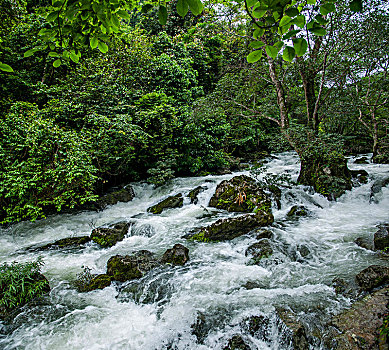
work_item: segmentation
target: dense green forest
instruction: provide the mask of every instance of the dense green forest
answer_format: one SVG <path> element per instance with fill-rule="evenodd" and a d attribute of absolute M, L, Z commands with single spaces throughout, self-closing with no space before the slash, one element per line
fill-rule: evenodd
<path fill-rule="evenodd" d="M 301 159 L 300 183 L 313 186 L 315 190 L 329 197 L 334 197 L 351 186 L 344 155 L 372 152 L 374 162 L 389 162 L 388 118 L 389 112 L 389 19 L 385 1 L 365 1 L 361 12 L 346 2 L 321 1 L 321 7 L 308 0 L 304 8 L 291 1 L 282 3 L 281 14 L 263 17 L 270 8 L 255 8 L 255 1 L 205 1 L 203 11 L 194 11 L 192 2 L 171 1 L 159 9 L 144 3 L 142 9 L 106 14 L 101 7 L 96 12 L 103 24 L 93 26 L 106 33 L 96 34 L 82 27 L 82 21 L 95 22 L 80 12 L 68 12 L 69 25 L 61 18 L 59 8 L 76 2 L 33 0 L 1 0 L 0 6 L 0 222 L 4 224 L 27 219 L 32 220 L 69 208 L 79 208 L 84 204 L 95 200 L 110 187 L 144 180 L 159 186 L 175 176 L 193 176 L 239 169 L 239 163 L 259 159 L 271 153 L 294 149 Z M 259 23 L 277 25 L 277 31 L 260 29 Z M 103 25 L 110 15 L 110 25 Z"/>

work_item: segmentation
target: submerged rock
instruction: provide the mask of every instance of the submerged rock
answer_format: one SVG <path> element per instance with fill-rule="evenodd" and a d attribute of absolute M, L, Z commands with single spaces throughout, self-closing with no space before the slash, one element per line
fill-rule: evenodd
<path fill-rule="evenodd" d="M 256 228 L 272 224 L 274 220 L 273 215 L 265 212 L 259 212 L 256 214 L 249 214 L 236 217 L 233 218 L 221 219 L 210 225 L 202 228 L 199 232 L 183 237 L 190 239 L 205 242 L 214 241 L 212 242 L 231 240 L 242 235 L 246 234 Z"/>
<path fill-rule="evenodd" d="M 89 236 L 81 236 L 79 237 L 69 237 L 58 240 L 52 243 L 50 243 L 40 247 L 31 247 L 27 249 L 31 251 L 38 250 L 58 249 L 71 248 L 82 246 L 83 246 L 92 240 Z"/>
<path fill-rule="evenodd" d="M 206 189 L 207 188 L 203 186 L 199 186 L 189 192 L 188 195 L 188 196 L 190 199 L 192 204 L 197 204 L 198 202 L 198 195 Z"/>
<path fill-rule="evenodd" d="M 370 202 L 377 202 L 376 195 L 382 192 L 382 188 L 388 186 L 389 184 L 389 177 L 386 177 L 388 178 L 375 180 L 371 187 L 370 198 Z"/>
<path fill-rule="evenodd" d="M 274 235 L 272 231 L 266 229 L 262 229 L 260 230 L 259 230 L 257 235 L 256 238 L 258 240 L 265 238 L 269 239 L 273 239 Z"/>
<path fill-rule="evenodd" d="M 268 239 L 263 239 L 260 241 L 255 243 L 248 247 L 245 253 L 246 256 L 252 256 L 252 260 L 254 264 L 258 264 L 263 258 L 267 258 L 271 256 L 273 254 L 273 250 Z"/>
<path fill-rule="evenodd" d="M 122 241 L 127 233 L 130 226 L 130 222 L 119 222 L 106 227 L 100 227 L 93 230 L 91 234 L 91 239 L 102 247 L 111 247 L 117 243 L 117 242 Z"/>
<path fill-rule="evenodd" d="M 189 262 L 189 249 L 184 246 L 181 244 L 176 244 L 170 249 L 166 250 L 166 251 L 162 257 L 161 260 L 162 263 L 169 263 L 175 265 L 184 265 L 188 260 Z"/>
<path fill-rule="evenodd" d="M 296 205 L 292 207 L 287 214 L 287 217 L 291 218 L 295 218 L 300 217 L 307 216 L 309 212 L 308 213 L 308 209 L 304 206 L 298 205 Z"/>
<path fill-rule="evenodd" d="M 389 247 L 389 224 L 378 225 L 379 229 L 375 232 L 374 237 L 374 249 L 377 250 L 384 250 L 384 249 Z"/>
<path fill-rule="evenodd" d="M 163 210 L 170 208 L 179 208 L 183 206 L 183 197 L 181 193 L 178 194 L 173 196 L 169 197 L 155 205 L 148 208 L 147 211 L 152 213 L 154 214 L 158 214 L 162 213 Z"/>
<path fill-rule="evenodd" d="M 296 317 L 292 312 L 285 310 L 278 310 L 277 313 L 278 317 L 291 333 L 292 342 L 294 350 L 309 350 L 310 348 L 307 335 L 305 329 L 300 321 Z"/>
<path fill-rule="evenodd" d="M 356 181 L 362 184 L 366 184 L 368 181 L 368 177 L 369 175 L 367 171 L 363 170 L 350 170 L 350 171 L 352 178 L 358 180 Z"/>
<path fill-rule="evenodd" d="M 245 175 L 241 175 L 232 178 L 231 180 L 224 180 L 217 186 L 216 190 L 209 203 L 208 206 L 226 210 L 230 212 L 244 212 L 248 213 L 260 210 L 271 214 L 271 201 L 262 188 L 258 185 L 254 179 Z"/>
<path fill-rule="evenodd" d="M 379 346 L 380 331 L 384 318 L 388 314 L 388 310 L 387 306 L 389 302 L 389 288 L 378 290 L 378 291 L 353 304 L 351 308 L 334 317 L 332 323 L 342 334 L 333 336 L 337 344 L 335 348 L 341 350 L 376 349 L 386 349 L 388 348 Z"/>
<path fill-rule="evenodd" d="M 141 250 L 131 255 L 121 256 L 122 255 L 117 255 L 110 258 L 107 263 L 107 275 L 111 276 L 113 280 L 123 282 L 129 280 L 137 279 L 143 277 L 147 272 L 156 267 L 160 265 L 159 264 L 153 253 L 149 251 L 145 250 Z"/>
<path fill-rule="evenodd" d="M 358 237 L 355 241 L 356 244 L 362 248 L 369 250 L 373 250 L 373 242 L 367 238 L 363 237 Z"/>
<path fill-rule="evenodd" d="M 356 275 L 356 280 L 361 289 L 365 291 L 369 291 L 373 289 L 384 285 L 389 282 L 389 267 L 382 266 L 376 265 L 372 265 L 362 271 Z"/>
<path fill-rule="evenodd" d="M 230 339 L 229 340 L 227 344 L 223 349 L 224 350 L 250 350 L 251 348 L 250 346 L 246 344 L 241 335 L 236 334 Z"/>

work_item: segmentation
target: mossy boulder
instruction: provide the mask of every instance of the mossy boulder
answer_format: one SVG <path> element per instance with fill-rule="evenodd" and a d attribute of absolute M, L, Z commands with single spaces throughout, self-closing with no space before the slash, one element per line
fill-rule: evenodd
<path fill-rule="evenodd" d="M 389 295 L 389 288 L 385 288 L 377 291 L 354 303 L 351 308 L 344 311 L 332 319 L 332 325 L 336 327 L 337 331 L 331 338 L 331 341 L 337 343 L 334 348 L 340 350 L 378 349 L 387 349 L 387 344 L 385 348 L 385 340 L 380 331 L 383 324 L 384 319 L 388 313 Z"/>
<path fill-rule="evenodd" d="M 300 173 L 298 179 L 298 183 L 304 185 L 312 186 L 316 192 L 320 193 L 325 196 L 330 200 L 334 200 L 352 188 L 351 173 L 347 166 L 347 160 L 342 154 L 335 151 L 331 151 L 326 153 L 318 152 L 308 152 L 308 151 L 300 155 L 301 162 Z"/>
<path fill-rule="evenodd" d="M 290 218 L 297 218 L 301 217 L 308 216 L 309 211 L 308 210 L 305 206 L 297 205 L 296 205 L 292 207 L 287 214 L 287 217 Z"/>
<path fill-rule="evenodd" d="M 273 232 L 267 229 L 260 229 L 257 233 L 256 239 L 259 240 L 266 238 L 269 239 L 273 239 L 274 235 Z"/>
<path fill-rule="evenodd" d="M 383 249 L 389 248 L 389 224 L 382 224 L 384 225 L 379 225 L 379 229 L 375 232 L 374 237 L 374 249 L 377 250 L 385 250 Z"/>
<path fill-rule="evenodd" d="M 170 249 L 166 250 L 161 259 L 161 263 L 166 263 L 174 265 L 184 265 L 188 260 L 189 262 L 189 249 L 184 246 L 181 244 L 176 244 Z"/>
<path fill-rule="evenodd" d="M 79 237 L 69 237 L 61 239 L 52 243 L 50 243 L 39 248 L 39 250 L 56 249 L 60 249 L 77 247 L 82 246 L 90 242 L 91 241 L 91 237 L 87 236 L 81 236 Z"/>
<path fill-rule="evenodd" d="M 274 218 L 272 214 L 265 211 L 261 211 L 255 214 L 248 214 L 236 217 L 224 219 L 221 219 L 206 227 L 201 228 L 198 232 L 184 237 L 193 240 L 204 242 L 214 242 L 230 240 L 245 234 L 259 227 L 266 226 L 272 224 L 274 220 Z"/>
<path fill-rule="evenodd" d="M 267 213 L 271 213 L 271 200 L 261 187 L 256 182 L 254 179 L 245 175 L 241 175 L 232 178 L 231 180 L 224 180 L 217 186 L 216 190 L 209 203 L 208 206 L 226 210 L 230 212 L 243 212 L 247 213 L 256 212 L 257 210 L 266 211 Z"/>
<path fill-rule="evenodd" d="M 365 291 L 369 291 L 375 288 L 383 286 L 389 282 L 389 267 L 382 266 L 378 265 L 371 265 L 356 275 L 356 280 L 361 289 Z"/>
<path fill-rule="evenodd" d="M 263 239 L 253 244 L 248 247 L 245 253 L 246 256 L 250 256 L 252 257 L 252 261 L 254 264 L 258 264 L 262 259 L 270 257 L 273 253 L 273 250 L 268 239 Z"/>
<path fill-rule="evenodd" d="M 167 198 L 155 205 L 148 208 L 147 211 L 152 213 L 154 214 L 158 214 L 162 213 L 163 210 L 171 208 L 179 208 L 183 206 L 183 197 L 181 193 L 178 194 L 173 196 L 171 196 Z"/>
<path fill-rule="evenodd" d="M 148 272 L 155 267 L 159 266 L 159 263 L 155 257 L 154 254 L 149 251 L 145 250 L 141 250 L 131 255 L 121 256 L 122 255 L 117 255 L 110 258 L 107 263 L 107 275 L 111 276 L 113 280 L 123 282 L 129 280 L 137 279 L 142 277 Z"/>
<path fill-rule="evenodd" d="M 109 205 L 113 205 L 118 203 L 119 202 L 127 202 L 131 201 L 135 197 L 135 193 L 132 187 L 128 185 L 120 189 L 116 189 L 100 197 L 97 201 L 90 205 L 96 207 L 94 208 L 98 210 L 102 210 L 104 209 Z"/>
<path fill-rule="evenodd" d="M 122 241 L 125 237 L 127 233 L 130 226 L 130 222 L 119 222 L 106 227 L 100 227 L 93 230 L 91 234 L 91 239 L 102 247 L 105 248 L 114 246 L 117 242 Z"/>
<path fill-rule="evenodd" d="M 188 195 L 188 196 L 190 199 L 192 204 L 197 204 L 198 202 L 198 195 L 206 189 L 207 188 L 203 186 L 199 186 L 189 192 Z"/>

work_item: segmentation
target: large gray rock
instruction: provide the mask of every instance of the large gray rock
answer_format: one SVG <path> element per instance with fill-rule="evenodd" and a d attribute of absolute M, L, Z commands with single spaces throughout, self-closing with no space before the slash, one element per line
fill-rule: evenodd
<path fill-rule="evenodd" d="M 185 238 L 203 242 L 214 242 L 230 240 L 248 233 L 256 228 L 269 225 L 273 223 L 274 219 L 273 215 L 271 213 L 263 212 L 259 212 L 256 214 L 248 214 L 236 217 L 224 219 L 221 219 L 206 227 L 201 228 L 197 233 L 185 236 Z"/>
<path fill-rule="evenodd" d="M 183 197 L 181 193 L 178 194 L 173 196 L 171 196 L 160 202 L 155 205 L 148 208 L 147 211 L 152 213 L 154 214 L 158 214 L 162 213 L 163 210 L 171 208 L 179 208 L 183 206 Z"/>
<path fill-rule="evenodd" d="M 257 210 L 266 211 L 267 213 L 271 213 L 271 200 L 261 187 L 256 182 L 254 179 L 245 175 L 241 175 L 232 178 L 231 180 L 224 180 L 217 186 L 216 190 L 209 203 L 208 206 L 226 210 L 230 212 L 246 212 L 244 213 L 256 212 Z"/>
<path fill-rule="evenodd" d="M 129 222 L 119 222 L 106 227 L 100 227 L 93 230 L 91 234 L 91 239 L 102 247 L 106 248 L 107 247 L 111 247 L 117 243 L 117 242 L 122 241 L 125 237 L 128 231 L 130 224 Z"/>
<path fill-rule="evenodd" d="M 376 292 L 353 304 L 351 308 L 334 317 L 331 322 L 342 334 L 335 334 L 332 340 L 336 342 L 336 347 L 331 347 L 338 350 L 383 349 L 387 349 L 387 345 L 385 345 L 385 340 L 382 342 L 380 331 L 385 316 L 388 314 L 389 292 L 387 287 Z"/>
<path fill-rule="evenodd" d="M 166 251 L 162 257 L 161 260 L 162 263 L 168 263 L 174 265 L 184 265 L 188 260 L 189 262 L 189 249 L 184 246 L 181 244 L 176 244 L 170 249 L 166 250 Z"/>
<path fill-rule="evenodd" d="M 372 265 L 362 271 L 356 275 L 356 280 L 361 289 L 365 291 L 369 291 L 373 289 L 384 285 L 389 282 L 389 267 L 382 266 L 376 265 Z"/>
<path fill-rule="evenodd" d="M 389 247 L 389 224 L 382 224 L 384 225 L 379 225 L 379 228 L 377 232 L 375 232 L 374 237 L 374 249 L 377 250 L 384 250 L 384 249 Z"/>

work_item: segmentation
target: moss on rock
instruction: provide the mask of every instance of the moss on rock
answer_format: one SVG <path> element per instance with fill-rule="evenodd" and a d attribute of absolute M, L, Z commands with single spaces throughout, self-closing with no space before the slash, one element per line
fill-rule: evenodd
<path fill-rule="evenodd" d="M 126 222 L 121 222 L 110 225 L 109 227 L 100 227 L 93 230 L 91 234 L 91 239 L 102 247 L 104 248 L 108 247 L 112 247 L 114 245 L 118 242 L 123 240 L 129 229 L 130 223 Z"/>
<path fill-rule="evenodd" d="M 152 213 L 154 214 L 158 214 L 162 213 L 163 210 L 170 208 L 179 208 L 183 206 L 183 197 L 181 193 L 178 194 L 173 196 L 169 197 L 155 205 L 148 208 L 147 211 Z"/>
<path fill-rule="evenodd" d="M 166 251 L 162 257 L 161 260 L 162 263 L 168 263 L 174 265 L 184 265 L 189 259 L 189 249 L 184 246 L 181 244 L 176 244 L 170 249 L 166 250 Z"/>
<path fill-rule="evenodd" d="M 247 213 L 254 212 L 259 208 L 270 213 L 271 211 L 271 202 L 269 198 L 260 186 L 256 182 L 254 179 L 245 175 L 241 175 L 231 178 L 233 179 L 223 181 L 217 186 L 216 190 L 209 203 L 208 206 L 226 210 L 230 212 L 243 212 Z"/>
<path fill-rule="evenodd" d="M 274 219 L 273 215 L 265 211 L 261 211 L 255 214 L 248 214 L 232 218 L 221 219 L 206 227 L 204 227 L 194 234 L 184 237 L 201 242 L 213 242 L 231 240 L 249 232 L 256 228 L 269 225 L 273 223 Z"/>

